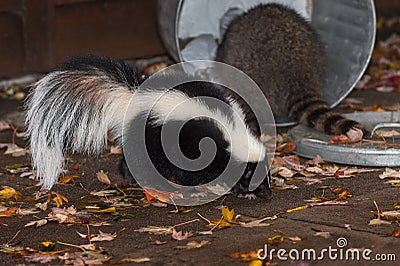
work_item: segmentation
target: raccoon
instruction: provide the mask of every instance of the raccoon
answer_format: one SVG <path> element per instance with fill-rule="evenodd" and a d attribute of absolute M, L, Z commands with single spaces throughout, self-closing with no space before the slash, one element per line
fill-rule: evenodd
<path fill-rule="evenodd" d="M 279 4 L 267 4 L 256 6 L 232 21 L 225 34 L 217 52 L 216 60 L 229 64 L 241 70 L 247 74 L 258 84 L 265 95 L 276 118 L 287 118 L 331 135 L 346 134 L 353 128 L 360 128 L 365 136 L 369 133 L 367 128 L 355 121 L 349 120 L 332 111 L 324 99 L 322 93 L 326 68 L 326 58 L 324 48 L 316 32 L 307 21 L 294 10 Z"/>

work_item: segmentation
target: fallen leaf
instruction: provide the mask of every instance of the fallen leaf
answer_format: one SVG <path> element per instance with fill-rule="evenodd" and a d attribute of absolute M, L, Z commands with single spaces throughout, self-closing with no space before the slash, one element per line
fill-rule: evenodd
<path fill-rule="evenodd" d="M 68 176 L 63 176 L 59 179 L 58 183 L 65 184 L 66 184 L 73 180 L 74 179 L 76 179 L 80 177 L 77 175 L 70 175 Z"/>
<path fill-rule="evenodd" d="M 230 210 L 229 209 L 228 207 L 223 207 L 221 211 L 224 219 L 225 220 L 228 222 L 232 223 L 234 221 L 232 220 L 234 216 L 234 209 Z"/>
<path fill-rule="evenodd" d="M 172 230 L 172 236 L 171 234 L 172 239 L 179 240 L 177 241 L 185 240 L 194 234 L 191 232 L 187 232 L 183 233 L 182 231 L 176 231 L 174 227 Z"/>
<path fill-rule="evenodd" d="M 116 154 L 120 155 L 124 153 L 123 152 L 122 148 L 118 146 L 113 146 L 113 144 L 110 148 L 110 154 Z"/>
<path fill-rule="evenodd" d="M 24 256 L 25 261 L 30 262 L 39 263 L 43 264 L 48 263 L 55 259 L 57 259 L 57 255 L 39 254 L 34 254 L 30 255 Z"/>
<path fill-rule="evenodd" d="M 379 137 L 388 138 L 399 136 L 400 136 L 400 132 L 397 131 L 393 129 L 391 130 L 377 130 L 374 132 L 374 136 L 375 135 Z"/>
<path fill-rule="evenodd" d="M 398 229 L 394 230 L 391 234 L 388 234 L 389 237 L 400 237 L 400 230 Z"/>
<path fill-rule="evenodd" d="M 313 167 L 309 167 L 305 168 L 306 171 L 317 174 L 320 174 L 324 172 L 324 170 L 323 170 L 319 167 L 315 166 Z"/>
<path fill-rule="evenodd" d="M 275 214 L 274 216 L 262 218 L 263 219 L 258 219 L 250 222 L 244 223 L 243 222 L 239 223 L 240 226 L 245 227 L 251 228 L 252 227 L 260 227 L 269 226 L 272 224 L 266 223 L 263 222 L 267 221 L 271 221 L 277 219 L 277 217 Z"/>
<path fill-rule="evenodd" d="M 368 224 L 369 225 L 386 225 L 391 224 L 391 222 L 384 220 L 378 219 L 380 218 L 377 218 L 370 220 Z"/>
<path fill-rule="evenodd" d="M 321 180 L 317 178 L 302 177 L 298 177 L 295 179 L 305 181 L 306 183 L 306 185 L 311 185 L 321 183 L 323 182 Z"/>
<path fill-rule="evenodd" d="M 316 236 L 320 236 L 327 239 L 328 238 L 331 236 L 330 232 L 320 231 L 321 232 L 317 232 L 313 235 Z"/>
<path fill-rule="evenodd" d="M 286 213 L 291 213 L 296 211 L 303 210 L 309 207 L 306 205 L 302 205 L 304 206 L 300 206 L 292 209 L 286 210 Z"/>
<path fill-rule="evenodd" d="M 341 134 L 343 135 L 334 136 L 330 138 L 328 142 L 331 144 L 338 144 L 349 143 L 353 143 L 353 142 L 348 136 Z"/>
<path fill-rule="evenodd" d="M 262 260 L 256 259 L 258 260 L 253 260 L 248 263 L 248 266 L 262 266 L 264 265 Z"/>
<path fill-rule="evenodd" d="M 385 93 L 389 92 L 393 92 L 394 91 L 394 87 L 392 86 L 378 86 L 377 88 L 376 86 L 376 91 L 381 92 L 387 92 Z"/>
<path fill-rule="evenodd" d="M 301 242 L 303 239 L 297 236 L 293 237 L 288 237 L 286 238 L 293 242 L 298 243 L 296 242 Z"/>
<path fill-rule="evenodd" d="M 26 149 L 22 148 L 15 144 L 11 143 L 0 143 L 0 149 L 4 149 L 5 148 L 6 150 L 4 154 L 10 154 L 14 157 L 18 157 L 26 155 L 27 151 Z"/>
<path fill-rule="evenodd" d="M 295 142 L 289 142 L 285 143 L 282 144 L 278 145 L 277 144 L 276 151 L 279 152 L 286 154 L 293 152 L 295 150 L 296 146 Z"/>
<path fill-rule="evenodd" d="M 105 233 L 99 230 L 99 234 L 88 234 L 88 235 L 77 232 L 78 235 L 82 237 L 80 238 L 85 238 L 93 242 L 107 241 L 111 241 L 115 239 L 117 237 L 117 233 L 109 234 L 111 233 Z"/>
<path fill-rule="evenodd" d="M 237 259 L 245 261 L 258 260 L 258 248 L 257 250 L 253 250 L 241 252 L 237 252 L 229 254 L 227 255 L 230 257 L 234 259 Z"/>
<path fill-rule="evenodd" d="M 167 235 L 172 234 L 173 230 L 173 227 L 171 226 L 160 227 L 158 226 L 148 226 L 139 229 L 135 229 L 134 231 L 139 232 L 144 232 L 157 235 Z"/>
<path fill-rule="evenodd" d="M 29 222 L 23 226 L 26 227 L 27 227 L 31 226 L 36 225 L 36 227 L 39 227 L 44 225 L 47 224 L 47 219 L 40 219 L 42 220 L 37 220 Z"/>
<path fill-rule="evenodd" d="M 387 220 L 393 222 L 399 222 L 400 220 L 400 210 L 396 210 L 392 211 L 384 211 L 381 213 L 381 217 L 382 216 Z"/>
<path fill-rule="evenodd" d="M 289 169 L 285 167 L 279 167 L 276 172 L 274 170 L 274 172 L 282 177 L 286 178 L 290 178 L 293 177 L 294 173 L 295 172 L 293 172 Z"/>
<path fill-rule="evenodd" d="M 94 206 L 96 207 L 92 206 L 85 206 L 85 207 L 88 212 L 95 213 L 111 213 L 116 212 L 116 208 L 115 207 L 111 207 L 103 209 L 99 209 L 101 208 Z"/>
<path fill-rule="evenodd" d="M 321 164 L 325 163 L 324 161 L 318 153 L 315 158 L 311 160 L 305 162 L 305 165 L 310 165 L 319 166 L 319 164 Z"/>
<path fill-rule="evenodd" d="M 0 198 L 5 199 L 14 198 L 12 197 L 16 198 L 16 199 L 21 197 L 22 195 L 21 193 L 16 191 L 14 188 L 7 186 L 3 186 L 1 187 L 4 189 L 0 190 Z"/>
<path fill-rule="evenodd" d="M 211 241 L 203 240 L 200 242 L 194 241 L 190 241 L 184 246 L 177 246 L 174 248 L 179 249 L 191 249 L 200 248 L 211 243 L 209 242 Z"/>
<path fill-rule="evenodd" d="M 0 120 L 0 131 L 3 131 L 11 128 L 9 123 L 3 120 Z"/>
<path fill-rule="evenodd" d="M 68 198 L 59 193 L 58 193 L 54 191 L 49 192 L 56 197 L 53 198 L 53 200 L 56 204 L 58 208 L 62 206 L 65 203 L 63 202 L 68 203 Z"/>
<path fill-rule="evenodd" d="M 308 203 L 307 205 L 311 207 L 320 206 L 333 206 L 335 205 L 348 206 L 348 202 L 346 201 L 340 200 L 342 201 L 334 200 L 330 200 L 328 201 L 313 203 Z"/>
<path fill-rule="evenodd" d="M 103 172 L 103 170 L 100 170 L 100 172 L 96 173 L 97 178 L 100 182 L 105 184 L 107 185 L 111 185 L 111 182 L 109 178 L 106 173 Z"/>
<path fill-rule="evenodd" d="M 7 210 L 0 211 L 0 217 L 5 217 L 10 216 L 16 214 L 16 213 L 18 209 L 19 208 L 11 208 L 9 209 L 5 209 Z"/>
<path fill-rule="evenodd" d="M 400 179 L 400 171 L 397 171 L 390 168 L 385 168 L 385 170 L 380 176 L 379 174 L 380 179 L 391 178 L 396 179 Z"/>

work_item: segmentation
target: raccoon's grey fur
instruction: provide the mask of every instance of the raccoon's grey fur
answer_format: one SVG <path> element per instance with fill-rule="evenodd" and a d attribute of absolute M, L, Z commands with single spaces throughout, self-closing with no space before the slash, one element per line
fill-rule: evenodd
<path fill-rule="evenodd" d="M 98 56 L 83 56 L 69 60 L 57 70 L 48 74 L 33 86 L 26 104 L 27 108 L 26 124 L 29 136 L 33 165 L 38 177 L 43 181 L 43 189 L 50 189 L 56 182 L 64 167 L 64 156 L 69 153 L 77 152 L 92 155 L 99 155 L 106 147 L 109 134 L 121 144 L 125 112 L 132 99 L 136 105 L 131 116 L 125 117 L 127 123 L 132 123 L 146 111 L 151 109 L 150 117 L 146 118 L 146 148 L 155 168 L 166 178 L 172 178 L 183 185 L 194 185 L 206 183 L 218 176 L 232 156 L 237 164 L 247 166 L 247 170 L 233 190 L 236 194 L 245 194 L 249 192 L 248 185 L 252 172 L 259 163 L 267 164 L 265 147 L 246 125 L 244 110 L 233 100 L 223 94 L 223 90 L 219 86 L 206 82 L 184 83 L 165 92 L 150 88 L 143 90 L 137 90 L 139 83 L 139 74 L 126 63 Z M 200 171 L 188 171 L 180 169 L 168 161 L 161 142 L 161 130 L 163 125 L 176 123 L 181 121 L 186 122 L 179 136 L 179 147 L 186 157 L 193 159 L 199 156 L 199 141 L 204 138 L 212 138 L 217 148 L 216 156 L 210 165 Z M 212 106 L 196 97 L 207 96 L 220 100 L 230 106 L 237 115 L 233 116 L 217 106 Z M 255 192 L 259 196 L 268 196 L 270 192 L 268 177 Z M 169 116 L 170 111 L 183 102 L 187 103 L 184 112 Z M 157 98 L 157 104 L 152 105 Z"/>
<path fill-rule="evenodd" d="M 256 6 L 232 21 L 226 32 L 217 52 L 217 60 L 234 66 L 248 74 L 260 87 L 264 93 L 276 118 L 287 117 L 293 120 L 329 134 L 345 134 L 353 127 L 361 128 L 365 134 L 369 131 L 356 122 L 344 118 L 340 115 L 331 111 L 322 95 L 326 62 L 324 48 L 316 33 L 308 22 L 293 10 L 277 3 Z"/>

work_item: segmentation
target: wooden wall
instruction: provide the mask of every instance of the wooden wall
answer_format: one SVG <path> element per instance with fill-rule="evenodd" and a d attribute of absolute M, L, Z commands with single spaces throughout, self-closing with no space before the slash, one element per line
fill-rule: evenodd
<path fill-rule="evenodd" d="M 124 59 L 142 57 L 166 53 L 157 32 L 156 19 L 156 0 L 0 0 L 0 78 L 10 77 L 27 73 L 45 71 L 74 54 L 93 53 L 111 56 L 115 58 Z"/>

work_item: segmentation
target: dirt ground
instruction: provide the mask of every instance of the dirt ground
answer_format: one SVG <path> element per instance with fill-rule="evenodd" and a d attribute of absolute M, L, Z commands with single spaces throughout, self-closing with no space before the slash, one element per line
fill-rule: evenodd
<path fill-rule="evenodd" d="M 27 265 L 41 262 L 50 265 L 73 264 L 77 265 L 112 264 L 134 265 L 140 263 L 148 265 L 264 265 L 334 265 L 342 264 L 355 265 L 397 265 L 400 258 L 399 216 L 400 189 L 379 178 L 385 168 L 378 168 L 373 172 L 358 174 L 345 178 L 320 178 L 321 183 L 294 182 L 298 189 L 275 190 L 270 200 L 250 200 L 228 195 L 205 205 L 176 210 L 175 206 L 155 203 L 147 198 L 139 189 L 131 189 L 119 172 L 120 155 L 106 154 L 98 158 L 75 155 L 69 157 L 66 176 L 78 176 L 57 185 L 53 188 L 54 193 L 35 198 L 39 188 L 36 181 L 17 173 L 11 173 L 10 168 L 21 169 L 21 165 L 30 165 L 29 155 L 15 157 L 4 154 L 4 148 L 0 154 L 0 195 L 0 265 Z M 366 106 L 379 102 L 382 106 L 398 103 L 399 92 L 384 93 L 373 90 L 356 90 L 349 95 L 349 99 L 359 99 Z M 305 251 L 314 248 L 318 257 L 322 249 L 337 249 L 338 258 L 331 260 L 326 252 L 322 260 L 305 259 L 293 260 L 284 255 L 285 260 L 278 257 L 278 249 Z M 334 205 L 307 207 L 305 201 L 317 196 L 331 198 L 334 187 L 350 193 L 345 200 Z M 6 99 L 0 99 L 0 119 L 9 118 L 18 125 L 22 117 L 9 116 L 22 107 L 22 101 Z M 367 255 L 371 259 L 345 260 L 344 254 L 351 247 L 361 252 L 371 250 Z M 379 220 L 383 223 L 375 226 L 367 224 L 377 217 L 377 206 L 383 211 L 392 211 L 396 213 L 390 220 L 388 215 Z M 263 262 L 257 260 L 256 252 L 267 244 L 269 252 L 274 248 L 273 257 Z M 234 218 L 222 227 L 222 211 L 225 206 L 234 211 Z M 0 131 L 0 143 L 10 143 L 13 139 L 13 130 Z M 104 171 L 111 181 L 110 185 L 100 182 L 96 176 L 100 169 Z M 264 218 L 263 226 L 244 226 L 242 224 Z M 70 211 L 58 216 L 62 208 L 75 207 L 79 212 Z M 26 144 L 23 138 L 17 137 L 14 142 L 23 148 Z M 30 221 L 43 221 L 47 224 L 26 226 Z M 172 228 L 182 233 L 182 240 L 176 240 L 178 234 L 172 232 Z M 48 202 L 46 210 L 40 210 L 38 204 Z M 100 191 L 110 191 L 108 195 L 92 194 Z M 94 238 L 100 231 L 104 233 L 97 242 Z M 11 195 L 8 199 L 3 192 L 8 189 Z M 152 232 L 141 232 L 145 227 Z M 380 257 L 390 261 L 377 261 Z M 208 220 L 214 224 L 210 229 Z M 77 232 L 87 235 L 82 238 Z M 189 238 L 186 232 L 194 233 Z M 343 245 L 338 240 L 348 242 Z"/>
<path fill-rule="evenodd" d="M 4 246 L 31 248 L 35 251 L 17 252 L 13 255 L 6 252 L 0 252 L 0 264 L 7 265 L 28 264 L 27 255 L 38 254 L 39 251 L 49 251 L 52 255 L 55 251 L 75 253 L 81 250 L 65 244 L 78 245 L 89 244 L 89 239 L 81 238 L 77 233 L 87 234 L 89 229 L 91 234 L 119 232 L 113 241 L 93 242 L 103 249 L 102 255 L 112 257 L 104 263 L 120 263 L 127 262 L 131 259 L 148 259 L 147 265 L 209 265 L 222 264 L 243 265 L 249 262 L 232 258 L 228 255 L 238 252 L 244 253 L 261 248 L 266 244 L 271 248 L 289 250 L 293 248 L 300 250 L 313 248 L 319 250 L 330 247 L 336 248 L 336 240 L 343 236 L 348 242 L 347 247 L 372 250 L 373 254 L 395 254 L 399 260 L 400 238 L 386 236 L 400 227 L 396 223 L 372 226 L 367 223 L 375 217 L 376 209 L 373 202 L 377 202 L 382 210 L 393 210 L 395 204 L 399 204 L 400 198 L 399 188 L 391 186 L 377 176 L 383 172 L 383 168 L 371 173 L 360 174 L 346 179 L 328 179 L 319 184 L 309 185 L 302 183 L 295 184 L 300 188 L 293 190 L 274 191 L 273 198 L 267 201 L 260 199 L 250 200 L 228 195 L 208 204 L 191 208 L 188 213 L 170 213 L 175 210 L 174 206 L 160 207 L 147 204 L 144 195 L 139 191 L 126 190 L 128 184 L 119 173 L 118 167 L 121 155 L 106 155 L 99 158 L 90 158 L 82 156 L 71 156 L 68 161 L 68 175 L 76 175 L 80 177 L 66 184 L 57 184 L 53 190 L 69 199 L 68 203 L 64 203 L 62 207 L 74 206 L 79 210 L 88 210 L 86 206 L 96 206 L 103 210 L 112 207 L 112 203 L 106 201 L 107 197 L 91 196 L 90 192 L 117 188 L 125 190 L 124 202 L 133 206 L 119 207 L 110 213 L 93 213 L 87 218 L 71 223 L 61 224 L 57 221 L 51 221 L 40 227 L 31 226 L 25 227 L 28 222 L 42 219 L 49 215 L 52 207 L 56 207 L 54 200 L 50 202 L 47 210 L 28 215 L 16 214 L 0 217 L 0 244 Z M 48 201 L 46 196 L 36 200 L 32 197 L 38 192 L 37 181 L 6 171 L 6 167 L 15 164 L 29 164 L 29 156 L 15 157 L 1 154 L 0 167 L 0 175 L 1 185 L 11 187 L 25 196 L 16 200 L 12 198 L 0 201 L 1 206 L 16 207 L 27 209 L 34 207 L 36 203 Z M 207 235 L 200 235 L 199 232 L 208 231 L 207 224 L 199 215 L 208 219 L 221 219 L 221 206 L 226 206 L 242 216 L 261 218 L 278 214 L 278 219 L 264 222 L 271 226 L 246 228 L 238 225 L 224 228 L 217 228 Z M 305 205 L 304 200 L 321 194 L 324 187 L 339 187 L 350 191 L 353 197 L 349 198 L 347 206 L 322 206 L 286 213 L 285 211 Z M 194 222 L 176 227 L 177 231 L 194 232 L 193 236 L 181 241 L 172 239 L 171 232 L 159 235 L 135 231 L 141 228 L 152 226 L 175 226 L 189 221 Z M 1 100 L 1 115 L 17 109 L 21 106 L 21 101 Z M 366 97 L 365 103 L 376 101 L 377 91 L 355 91 L 350 97 Z M 96 178 L 96 173 L 101 170 L 107 172 L 112 184 L 108 187 Z M 296 262 L 281 261 L 274 257 L 270 263 L 298 265 L 318 264 L 317 261 Z M 192 241 L 207 241 L 203 247 L 189 249 L 176 248 Z M 391 102 L 398 97 L 398 93 L 379 95 L 382 102 Z M 11 142 L 12 131 L 6 131 L 0 134 L 0 143 Z M 86 225 L 96 221 L 106 221 L 110 225 L 98 226 Z M 41 243 L 49 240 L 55 244 L 49 249 L 44 247 Z M 54 259 L 49 264 L 64 264 L 66 260 Z M 323 263 L 335 265 L 339 262 L 325 258 Z M 329 236 L 316 236 L 316 232 L 329 232 Z M 17 138 L 16 143 L 23 147 L 24 139 Z M 355 262 L 340 261 L 340 263 L 354 264 Z M 270 241 L 277 235 L 280 240 Z M 383 265 L 395 265 L 393 261 Z M 368 261 L 360 261 L 362 265 Z"/>

